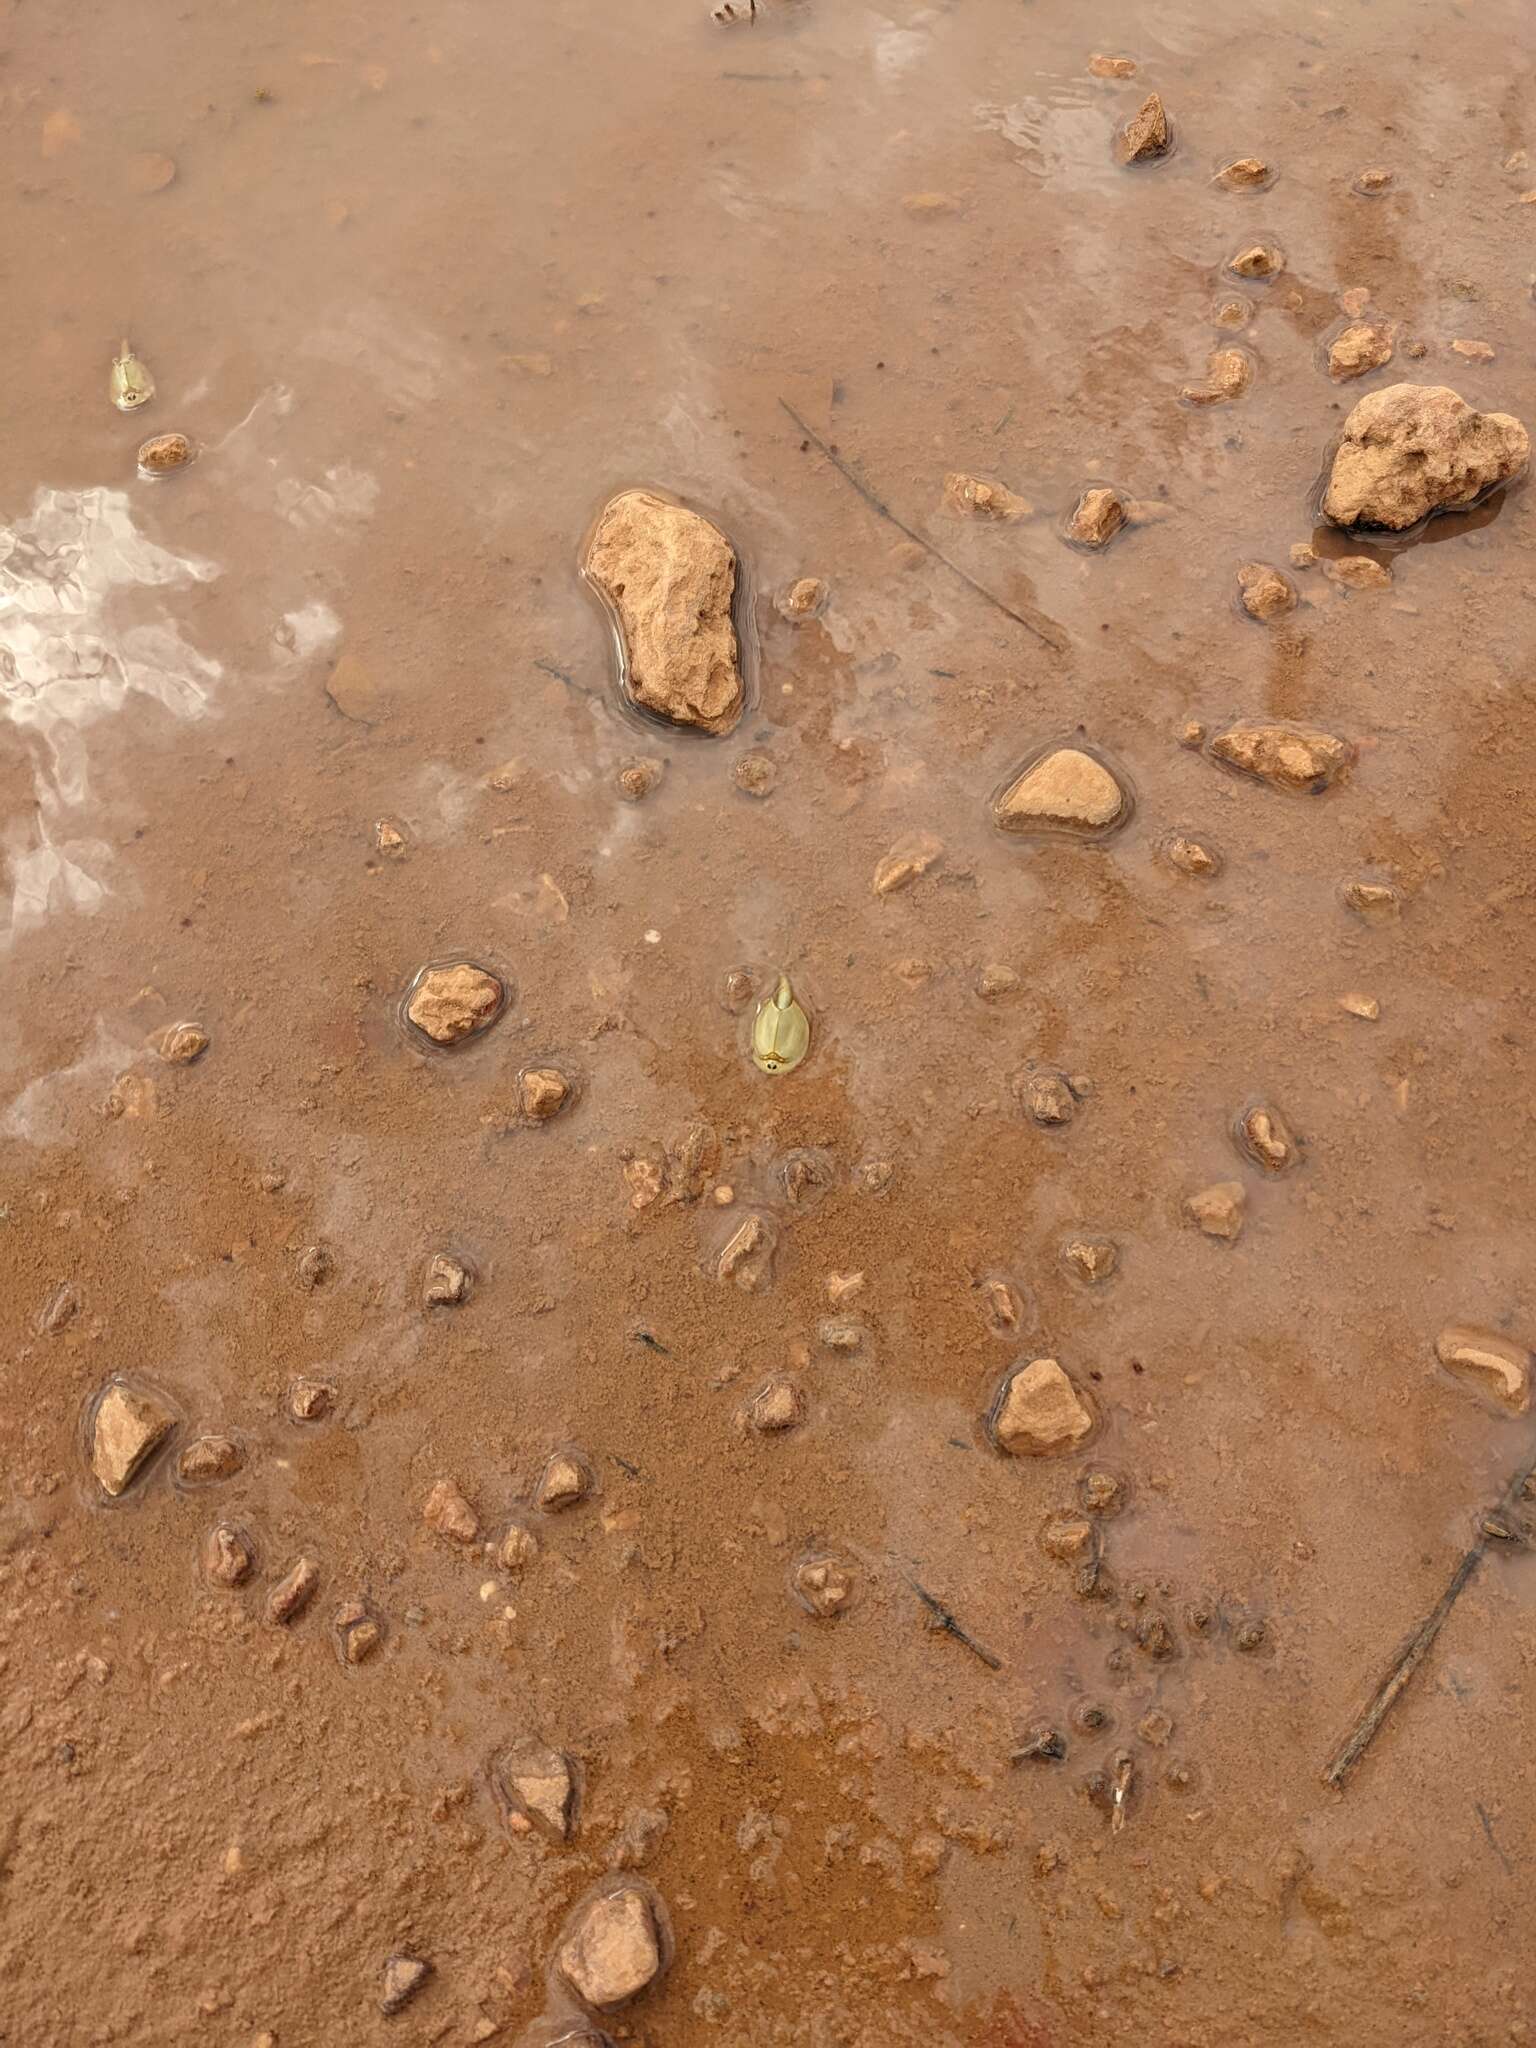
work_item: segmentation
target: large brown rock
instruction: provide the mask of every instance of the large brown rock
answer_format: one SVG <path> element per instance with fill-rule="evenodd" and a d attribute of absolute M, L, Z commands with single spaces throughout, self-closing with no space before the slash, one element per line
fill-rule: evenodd
<path fill-rule="evenodd" d="M 604 509 L 589 541 L 583 569 L 614 611 L 623 645 L 626 689 L 635 704 L 675 724 L 723 735 L 734 728 L 743 712 L 745 693 L 733 612 L 738 563 L 731 542 L 701 514 L 650 491 L 636 489 L 618 494 Z"/>
<path fill-rule="evenodd" d="M 558 1971 L 583 2003 L 600 2010 L 610 2010 L 637 1996 L 660 1974 L 664 1960 L 660 1931 L 650 1896 L 638 1886 L 631 1883 L 597 1895 L 579 1909 L 558 1952 Z"/>
<path fill-rule="evenodd" d="M 1489 489 L 1519 474 L 1529 461 L 1530 443 L 1526 428 L 1510 414 L 1477 412 L 1449 387 L 1401 383 L 1367 395 L 1350 411 L 1322 505 L 1326 517 L 1336 525 L 1407 529 L 1434 512 L 1467 506 Z"/>
<path fill-rule="evenodd" d="M 1119 824 L 1128 808 L 1126 793 L 1111 770 L 1096 757 L 1077 747 L 1058 747 L 1041 756 L 1014 781 L 994 803 L 995 821 L 1006 831 L 1063 830 L 1089 837 Z"/>
<path fill-rule="evenodd" d="M 1129 163 L 1154 160 L 1167 154 L 1172 142 L 1171 126 L 1159 94 L 1150 93 L 1121 131 L 1120 150 L 1122 161 Z"/>
<path fill-rule="evenodd" d="M 498 978 L 471 963 L 463 962 L 424 970 L 417 978 L 405 1008 L 409 1021 L 437 1045 L 452 1046 L 486 1029 L 498 1018 L 507 994 Z"/>
<path fill-rule="evenodd" d="M 1072 1451 L 1092 1433 L 1095 1419 L 1092 1409 L 1056 1359 L 1042 1357 L 1017 1368 L 1004 1382 L 992 1414 L 992 1434 L 999 1448 L 1013 1455 L 1052 1456 Z"/>
<path fill-rule="evenodd" d="M 174 1426 L 174 1417 L 152 1396 L 135 1391 L 120 1381 L 113 1381 L 97 1405 L 92 1427 L 91 1460 L 92 1471 L 106 1495 L 119 1497 Z"/>

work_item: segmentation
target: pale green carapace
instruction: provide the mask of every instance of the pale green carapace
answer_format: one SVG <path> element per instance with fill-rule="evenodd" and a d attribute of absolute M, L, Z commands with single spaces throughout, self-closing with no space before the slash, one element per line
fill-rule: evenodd
<path fill-rule="evenodd" d="M 131 351 L 128 341 L 124 339 L 112 364 L 109 387 L 112 403 L 121 410 L 132 411 L 146 404 L 154 396 L 154 383 L 147 368 Z"/>
<path fill-rule="evenodd" d="M 787 976 L 781 973 L 774 994 L 761 1002 L 755 1014 L 752 1031 L 752 1055 L 755 1063 L 764 1073 L 777 1074 L 793 1070 L 804 1058 L 810 1045 L 810 1020 L 794 994 Z"/>

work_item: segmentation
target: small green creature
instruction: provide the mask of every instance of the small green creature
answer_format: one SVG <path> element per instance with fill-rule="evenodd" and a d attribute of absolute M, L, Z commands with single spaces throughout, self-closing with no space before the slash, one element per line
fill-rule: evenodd
<path fill-rule="evenodd" d="M 154 396 L 154 383 L 147 368 L 131 351 L 128 341 L 124 339 L 112 364 L 109 391 L 112 402 L 119 410 L 133 411 L 147 403 Z"/>
<path fill-rule="evenodd" d="M 755 1064 L 765 1073 L 776 1074 L 793 1070 L 804 1058 L 810 1045 L 810 1020 L 794 994 L 787 975 L 780 973 L 775 994 L 762 1000 L 754 1016 L 752 1032 L 752 1054 Z"/>

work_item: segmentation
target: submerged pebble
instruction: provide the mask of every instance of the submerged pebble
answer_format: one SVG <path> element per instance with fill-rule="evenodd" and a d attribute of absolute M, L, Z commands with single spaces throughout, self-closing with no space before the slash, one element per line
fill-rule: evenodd
<path fill-rule="evenodd" d="M 820 578 L 807 576 L 796 579 L 783 589 L 776 601 L 781 614 L 794 623 L 804 623 L 819 616 L 825 608 L 829 593 L 827 584 Z"/>
<path fill-rule="evenodd" d="M 523 1118 L 530 1122 L 546 1122 L 559 1114 L 566 1108 L 572 1097 L 572 1084 L 564 1072 L 552 1066 L 539 1066 L 522 1069 L 517 1078 L 518 1106 Z"/>
<path fill-rule="evenodd" d="M 498 977 L 471 962 L 461 962 L 424 969 L 418 975 L 406 1002 L 405 1014 L 411 1023 L 436 1045 L 455 1046 L 487 1029 L 499 1018 L 508 994 Z"/>
<path fill-rule="evenodd" d="M 1232 725 L 1209 742 L 1212 757 L 1276 789 L 1294 793 L 1317 794 L 1333 785 L 1354 760 L 1354 748 L 1337 736 L 1315 728 L 1256 722 Z"/>
<path fill-rule="evenodd" d="M 1066 522 L 1066 532 L 1069 539 L 1081 546 L 1096 549 L 1106 547 L 1127 522 L 1128 510 L 1126 501 L 1112 487 L 1100 486 L 1086 489 L 1080 495 Z"/>
<path fill-rule="evenodd" d="M 1211 841 L 1182 833 L 1167 835 L 1159 848 L 1166 862 L 1179 873 L 1204 878 L 1212 878 L 1220 873 L 1224 864 L 1221 852 Z"/>
<path fill-rule="evenodd" d="M 254 1549 L 249 1540 L 238 1527 L 230 1523 L 220 1523 L 211 1530 L 204 1541 L 202 1556 L 203 1570 L 210 1583 L 225 1589 L 237 1588 L 252 1576 L 256 1562 Z"/>
<path fill-rule="evenodd" d="M 931 833 L 919 833 L 901 840 L 879 861 L 874 872 L 872 887 L 876 895 L 885 896 L 906 888 L 941 860 L 944 852 L 943 842 Z"/>
<path fill-rule="evenodd" d="M 768 1380 L 749 1403 L 746 1412 L 747 1426 L 760 1433 L 779 1433 L 795 1428 L 805 1419 L 806 1409 L 805 1397 L 795 1382 L 787 1376 L 779 1375 Z"/>
<path fill-rule="evenodd" d="M 1213 1184 L 1186 1197 L 1183 1210 L 1188 1220 L 1209 1237 L 1230 1242 L 1239 1238 L 1245 1221 L 1246 1191 L 1240 1182 L 1227 1181 Z"/>
<path fill-rule="evenodd" d="M 98 1401 L 92 1422 L 90 1462 L 93 1473 L 103 1492 L 113 1499 L 121 1496 L 174 1428 L 174 1415 L 155 1395 L 114 1379 Z"/>
<path fill-rule="evenodd" d="M 196 1022 L 180 1022 L 166 1027 L 152 1039 L 153 1048 L 168 1065 L 190 1065 L 200 1058 L 207 1049 L 210 1041 L 207 1033 Z"/>
<path fill-rule="evenodd" d="M 777 767 L 770 756 L 757 752 L 744 755 L 733 764 L 732 779 L 736 787 L 745 795 L 761 800 L 772 794 L 777 782 Z"/>
<path fill-rule="evenodd" d="M 266 1614 L 269 1624 L 285 1626 L 298 1619 L 312 1599 L 318 1587 L 320 1574 L 318 1565 L 311 1557 L 301 1555 L 291 1568 L 269 1591 L 266 1606 Z"/>
<path fill-rule="evenodd" d="M 850 1569 L 831 1556 L 816 1556 L 802 1561 L 795 1569 L 792 1582 L 797 1597 L 810 1612 L 821 1618 L 830 1618 L 844 1611 L 851 1601 L 854 1589 L 854 1579 Z"/>
<path fill-rule="evenodd" d="M 1493 1398 L 1501 1407 L 1523 1414 L 1530 1406 L 1533 1357 L 1529 1348 L 1489 1330 L 1465 1325 L 1450 1325 L 1440 1331 L 1435 1348 L 1439 1363 L 1454 1376 Z"/>
<path fill-rule="evenodd" d="M 195 446 L 187 436 L 178 432 L 170 432 L 150 437 L 138 447 L 137 460 L 140 476 L 147 478 L 156 478 L 182 470 L 191 464 L 196 454 Z"/>
<path fill-rule="evenodd" d="M 1041 755 L 1007 787 L 994 804 L 994 819 L 1006 832 L 1057 831 L 1088 837 L 1106 832 L 1123 822 L 1130 806 L 1127 793 L 1111 769 L 1096 756 L 1077 746 L 1058 746 Z"/>
<path fill-rule="evenodd" d="M 1011 524 L 1030 515 L 1033 509 L 1028 501 L 996 481 L 960 472 L 950 472 L 945 476 L 943 490 L 944 500 L 951 510 L 964 514 Z"/>
<path fill-rule="evenodd" d="M 231 1437 L 211 1434 L 197 1437 L 184 1448 L 177 1462 L 176 1475 L 185 1484 L 206 1484 L 233 1477 L 244 1465 L 244 1454 L 239 1444 Z"/>
<path fill-rule="evenodd" d="M 1237 577 L 1243 607 L 1251 617 L 1266 622 L 1289 613 L 1297 605 L 1296 587 L 1280 571 L 1268 564 L 1249 561 L 1238 568 Z"/>
<path fill-rule="evenodd" d="M 1089 1285 L 1101 1285 L 1115 1275 L 1119 1265 L 1119 1249 L 1114 1241 L 1106 1237 L 1071 1237 L 1061 1247 L 1062 1260 L 1072 1274 Z"/>
<path fill-rule="evenodd" d="M 1343 330 L 1330 345 L 1328 353 L 1329 374 L 1336 382 L 1352 379 L 1384 366 L 1392 359 L 1394 348 L 1391 330 L 1381 323 L 1355 322 Z"/>
<path fill-rule="evenodd" d="M 1257 1165 L 1272 1174 L 1281 1174 L 1296 1164 L 1299 1156 L 1297 1142 L 1280 1112 L 1267 1105 L 1254 1105 L 1240 1114 L 1235 1124 L 1235 1136 L 1240 1150 Z"/>
<path fill-rule="evenodd" d="M 1056 1359 L 1041 1357 L 1015 1369 L 1003 1382 L 991 1415 L 991 1434 L 998 1447 L 1011 1455 L 1056 1456 L 1076 1449 L 1093 1431 L 1095 1419 L 1088 1402 Z"/>
<path fill-rule="evenodd" d="M 665 769 L 665 763 L 657 757 L 632 757 L 621 765 L 616 778 L 619 795 L 628 802 L 640 802 L 654 790 L 661 780 Z"/>
<path fill-rule="evenodd" d="M 451 1479 L 441 1478 L 432 1485 L 423 1505 L 422 1518 L 427 1527 L 451 1542 L 466 1545 L 477 1541 L 480 1531 L 479 1518 L 460 1488 Z"/>

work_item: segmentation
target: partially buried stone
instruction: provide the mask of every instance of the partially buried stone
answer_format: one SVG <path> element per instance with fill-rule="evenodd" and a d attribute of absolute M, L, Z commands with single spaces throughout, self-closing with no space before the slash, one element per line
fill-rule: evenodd
<path fill-rule="evenodd" d="M 1253 363 L 1249 356 L 1236 347 L 1213 351 L 1207 358 L 1206 370 L 1207 382 L 1203 385 L 1185 385 L 1179 395 L 1185 403 L 1195 406 L 1212 406 L 1231 402 L 1244 394 L 1252 383 Z"/>
<path fill-rule="evenodd" d="M 523 1069 L 518 1078 L 519 1107 L 525 1119 L 535 1122 L 548 1121 L 565 1108 L 571 1095 L 571 1083 L 560 1070 L 547 1066 Z"/>
<path fill-rule="evenodd" d="M 664 770 L 664 762 L 654 757 L 637 757 L 625 762 L 618 771 L 617 782 L 620 795 L 627 801 L 640 802 L 660 783 Z"/>
<path fill-rule="evenodd" d="M 1296 1141 L 1281 1113 L 1267 1105 L 1254 1105 L 1239 1115 L 1235 1127 L 1235 1135 L 1240 1151 L 1268 1173 L 1281 1174 L 1295 1164 L 1299 1155 Z"/>
<path fill-rule="evenodd" d="M 583 1502 L 592 1490 L 592 1474 L 584 1460 L 572 1451 L 558 1451 L 549 1459 L 540 1478 L 535 1494 L 536 1505 L 545 1512 L 553 1513 L 565 1511 Z"/>
<path fill-rule="evenodd" d="M 1129 57 L 1095 53 L 1089 57 L 1088 68 L 1091 75 L 1102 78 L 1128 78 L 1135 75 L 1137 68 L 1136 61 Z"/>
<path fill-rule="evenodd" d="M 1285 267 L 1285 255 L 1276 245 L 1267 243 L 1252 243 L 1243 246 L 1229 259 L 1227 267 L 1232 274 L 1247 280 L 1267 280 L 1279 274 Z"/>
<path fill-rule="evenodd" d="M 1062 1247 L 1062 1258 L 1068 1269 L 1080 1279 L 1091 1285 L 1103 1284 L 1118 1271 L 1119 1257 L 1118 1248 L 1112 1239 L 1097 1237 L 1075 1237 L 1067 1240 Z"/>
<path fill-rule="evenodd" d="M 1387 364 L 1393 356 L 1393 342 L 1390 329 L 1377 323 L 1357 322 L 1345 328 L 1330 345 L 1328 355 L 1329 374 L 1336 381 L 1345 381 L 1368 373 Z"/>
<path fill-rule="evenodd" d="M 1127 504 L 1116 491 L 1108 487 L 1092 487 L 1082 492 L 1067 520 L 1066 531 L 1069 539 L 1081 546 L 1096 549 L 1106 547 L 1127 522 Z"/>
<path fill-rule="evenodd" d="M 309 1245 L 300 1251 L 296 1264 L 296 1276 L 301 1287 L 312 1292 L 326 1284 L 335 1274 L 335 1259 L 324 1245 Z"/>
<path fill-rule="evenodd" d="M 855 1318 L 842 1316 L 823 1318 L 817 1325 L 818 1340 L 826 1349 L 840 1353 L 856 1352 L 863 1348 L 867 1334 L 864 1325 Z"/>
<path fill-rule="evenodd" d="M 338 1607 L 333 1617 L 333 1625 L 344 1664 L 355 1667 L 369 1660 L 382 1645 L 383 1627 L 363 1602 L 352 1600 Z"/>
<path fill-rule="evenodd" d="M 1159 95 L 1151 92 L 1121 131 L 1120 150 L 1122 161 L 1128 164 L 1154 160 L 1168 154 L 1172 140 L 1171 126 Z"/>
<path fill-rule="evenodd" d="M 1003 964 L 997 963 L 986 963 L 977 971 L 976 992 L 983 1000 L 995 1001 L 1016 993 L 1022 983 L 1018 972 Z"/>
<path fill-rule="evenodd" d="M 767 798 L 773 791 L 777 778 L 776 766 L 768 754 L 750 753 L 739 758 L 732 767 L 732 778 L 735 786 L 746 795 L 759 800 Z"/>
<path fill-rule="evenodd" d="M 746 1421 L 752 1430 L 766 1434 L 782 1433 L 796 1427 L 804 1420 L 806 1409 L 804 1395 L 794 1381 L 785 1376 L 776 1376 L 768 1381 L 753 1398 L 746 1411 Z"/>
<path fill-rule="evenodd" d="M 181 1022 L 166 1027 L 151 1041 L 154 1049 L 162 1060 L 175 1065 L 189 1065 L 198 1059 L 207 1049 L 210 1041 L 206 1032 L 195 1022 Z"/>
<path fill-rule="evenodd" d="M 1264 161 L 1251 156 L 1228 161 L 1216 174 L 1218 181 L 1232 189 L 1239 190 L 1250 190 L 1262 187 L 1270 182 L 1272 175 L 1270 168 Z"/>
<path fill-rule="evenodd" d="M 475 1541 L 479 1533 L 478 1517 L 459 1487 L 451 1480 L 443 1478 L 435 1482 L 423 1504 L 422 1517 L 427 1526 L 447 1540 L 466 1545 Z"/>
<path fill-rule="evenodd" d="M 1269 564 L 1249 562 L 1238 567 L 1237 578 L 1243 607 L 1250 616 L 1262 622 L 1268 622 L 1293 610 L 1297 602 L 1296 587 L 1279 571 Z"/>
<path fill-rule="evenodd" d="M 528 1739 L 497 1757 L 492 1768 L 497 1790 L 509 1814 L 522 1816 L 526 1825 L 539 1831 L 552 1841 L 562 1843 L 571 1839 L 575 1819 L 576 1783 L 571 1761 L 563 1752 L 535 1739 Z"/>
<path fill-rule="evenodd" d="M 829 594 L 827 584 L 821 579 L 814 577 L 801 577 L 791 582 L 782 592 L 777 601 L 778 608 L 782 615 L 794 623 L 802 623 L 819 615 L 824 608 Z"/>
<path fill-rule="evenodd" d="M 874 872 L 872 887 L 875 895 L 884 896 L 902 890 L 922 876 L 943 857 L 943 842 L 930 832 L 910 836 L 898 842 L 878 863 Z"/>
<path fill-rule="evenodd" d="M 1049 750 L 1022 772 L 994 803 L 994 817 L 999 826 L 1008 832 L 1061 831 L 1088 838 L 1107 831 L 1122 823 L 1128 809 L 1127 794 L 1112 771 L 1095 756 L 1076 746 L 1061 746 Z"/>
<path fill-rule="evenodd" d="M 465 1263 L 451 1253 L 437 1252 L 429 1259 L 423 1284 L 423 1305 L 427 1307 L 459 1306 L 467 1299 L 472 1287 L 472 1274 Z"/>
<path fill-rule="evenodd" d="M 664 1956 L 656 1913 L 648 1894 L 633 1883 L 600 1893 L 578 1909 L 557 1952 L 559 1973 L 581 2001 L 598 2010 L 609 2010 L 624 2004 L 644 1991 L 662 1971 Z"/>
<path fill-rule="evenodd" d="M 623 673 L 627 693 L 639 707 L 669 722 L 719 736 L 732 730 L 743 714 L 745 691 L 733 613 L 738 576 L 736 553 L 728 539 L 702 514 L 645 489 L 620 492 L 604 509 L 590 538 L 583 567 L 614 612 L 624 651 Z"/>
<path fill-rule="evenodd" d="M 206 1576 L 212 1584 L 228 1589 L 236 1588 L 250 1577 L 255 1567 L 255 1558 L 252 1546 L 241 1530 L 231 1523 L 221 1523 L 211 1530 L 205 1539 L 203 1549 L 203 1567 Z"/>
<path fill-rule="evenodd" d="M 1211 841 L 1197 839 L 1182 833 L 1174 833 L 1164 840 L 1161 850 L 1169 865 L 1183 874 L 1205 878 L 1214 877 L 1222 871 L 1223 859 L 1219 850 Z"/>
<path fill-rule="evenodd" d="M 1354 181 L 1355 190 L 1367 196 L 1376 196 L 1389 188 L 1395 175 L 1389 168 L 1377 165 L 1361 168 Z"/>
<path fill-rule="evenodd" d="M 496 1555 L 501 1569 L 510 1573 L 520 1572 L 528 1567 L 539 1554 L 539 1543 L 533 1532 L 516 1521 L 507 1528 Z"/>
<path fill-rule="evenodd" d="M 1333 464 L 1323 503 L 1324 514 L 1334 525 L 1407 529 L 1433 513 L 1469 505 L 1485 492 L 1519 474 L 1527 465 L 1531 446 L 1525 426 L 1507 413 L 1478 413 L 1450 388 L 1399 383 L 1367 395 L 1350 412 Z"/>
<path fill-rule="evenodd" d="M 1066 1077 L 1055 1070 L 1044 1069 L 1027 1072 L 1018 1080 L 1017 1090 L 1022 1107 L 1031 1120 L 1044 1128 L 1068 1124 L 1076 1114 L 1076 1099 Z"/>
<path fill-rule="evenodd" d="M 1189 1221 L 1209 1237 L 1229 1242 L 1238 1239 L 1243 1227 L 1247 1195 L 1240 1182 L 1229 1181 L 1214 1184 L 1187 1197 L 1184 1204 L 1184 1212 Z"/>
<path fill-rule="evenodd" d="M 177 1477 L 185 1484 L 201 1484 L 233 1477 L 243 1466 L 244 1456 L 239 1444 L 231 1437 L 211 1434 L 198 1437 L 184 1448 L 177 1463 Z"/>
<path fill-rule="evenodd" d="M 169 432 L 151 437 L 140 445 L 137 458 L 140 474 L 148 479 L 178 472 L 193 463 L 196 451 L 195 446 L 187 436 L 178 432 Z"/>
<path fill-rule="evenodd" d="M 719 1256 L 716 1269 L 718 1278 L 723 1282 L 730 1281 L 745 1292 L 759 1292 L 766 1284 L 769 1276 L 775 1240 L 774 1228 L 766 1217 L 755 1212 L 747 1216 L 730 1237 Z"/>
<path fill-rule="evenodd" d="M 175 1420 L 167 1408 L 151 1394 L 134 1390 L 122 1381 L 112 1381 L 98 1403 L 92 1423 L 91 1466 L 97 1482 L 110 1498 L 120 1497 L 173 1428 Z"/>
<path fill-rule="evenodd" d="M 1267 723 L 1238 723 L 1219 734 L 1209 743 L 1212 757 L 1277 789 L 1294 793 L 1317 794 L 1330 787 L 1353 761 L 1353 747 L 1337 736 L 1315 728 Z"/>
<path fill-rule="evenodd" d="M 968 515 L 1010 523 L 1030 515 L 1032 508 L 1029 502 L 1000 483 L 961 472 L 950 472 L 944 478 L 944 499 L 951 509 Z"/>
<path fill-rule="evenodd" d="M 1455 1324 L 1442 1329 L 1436 1343 L 1436 1357 L 1447 1371 L 1514 1412 L 1525 1413 L 1530 1404 L 1533 1353 L 1526 1347 L 1489 1330 Z"/>
<path fill-rule="evenodd" d="M 831 1618 L 843 1611 L 852 1597 L 854 1582 L 850 1571 L 836 1559 L 824 1555 L 805 1560 L 796 1567 L 793 1576 L 794 1589 L 802 1604 L 813 1614 L 821 1618 Z"/>
<path fill-rule="evenodd" d="M 37 1315 L 35 1327 L 40 1335 L 57 1336 L 74 1320 L 80 1309 L 80 1295 L 70 1282 L 61 1282 L 50 1291 Z"/>
<path fill-rule="evenodd" d="M 1395 885 L 1354 878 L 1343 885 L 1341 893 L 1345 906 L 1369 922 L 1389 922 L 1399 915 L 1401 907 L 1401 893 Z"/>
<path fill-rule="evenodd" d="M 336 1390 L 334 1383 L 308 1377 L 300 1377 L 291 1382 L 286 1395 L 286 1408 L 290 1420 L 299 1423 L 312 1423 L 322 1420 L 330 1414 L 335 1404 Z"/>
<path fill-rule="evenodd" d="M 983 1318 L 990 1332 L 997 1337 L 1008 1338 L 1017 1333 L 1022 1321 L 1022 1303 L 1016 1289 L 1001 1277 L 992 1277 L 981 1282 L 978 1289 Z"/>
<path fill-rule="evenodd" d="M 1391 588 L 1393 578 L 1389 568 L 1367 556 L 1349 556 L 1337 558 L 1325 558 L 1322 564 L 1325 576 L 1331 581 L 1347 589 L 1359 591 Z"/>
<path fill-rule="evenodd" d="M 1092 1433 L 1095 1418 L 1089 1404 L 1056 1359 L 1042 1357 L 1017 1368 L 1004 1380 L 991 1415 L 991 1433 L 998 1447 L 1011 1455 L 1052 1456 L 1072 1451 Z"/>
<path fill-rule="evenodd" d="M 301 1556 L 282 1579 L 270 1590 L 266 1605 L 267 1620 L 274 1625 L 285 1626 L 298 1618 L 312 1599 L 319 1583 L 319 1569 L 317 1564 L 307 1556 Z"/>
<path fill-rule="evenodd" d="M 415 982 L 405 1009 L 409 1021 L 435 1044 L 453 1046 L 487 1029 L 501 1013 L 507 993 L 498 978 L 470 962 L 459 963 L 423 970 Z"/>
<path fill-rule="evenodd" d="M 1041 1546 L 1047 1555 L 1060 1562 L 1075 1562 L 1090 1554 L 1096 1541 L 1093 1525 L 1085 1516 L 1058 1511 L 1049 1518 L 1042 1529 L 1040 1537 Z"/>
<path fill-rule="evenodd" d="M 432 1973 L 432 1966 L 429 1962 L 407 1955 L 396 1955 L 389 1958 L 384 1967 L 379 2011 L 385 2016 L 393 2016 L 421 1991 Z"/>

